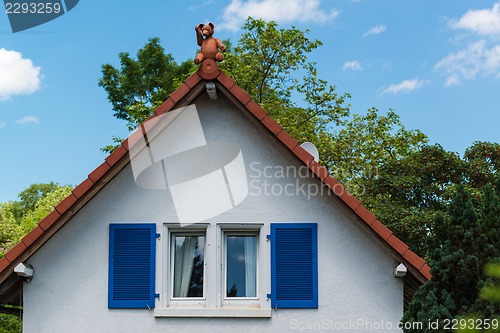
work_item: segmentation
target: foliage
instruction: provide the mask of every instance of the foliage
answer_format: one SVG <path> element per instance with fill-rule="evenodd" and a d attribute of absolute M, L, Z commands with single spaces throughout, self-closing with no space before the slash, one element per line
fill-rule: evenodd
<path fill-rule="evenodd" d="M 400 153 L 398 157 L 385 159 L 378 169 L 375 176 L 365 182 L 366 194 L 363 199 L 367 205 L 376 215 L 382 221 L 415 252 L 425 257 L 428 252 L 426 238 L 432 231 L 432 222 L 438 212 L 444 212 L 454 189 L 459 184 L 463 182 L 464 162 L 457 154 L 445 151 L 439 144 L 434 145 L 423 145 L 417 149 Z M 402 145 L 408 147 L 404 142 Z"/>
<path fill-rule="evenodd" d="M 486 332 L 497 332 L 500 327 L 500 313 L 496 313 L 496 317 L 488 318 L 479 318 L 475 315 L 470 315 L 461 320 L 457 331 L 461 333 Z M 496 303 L 500 303 L 500 264 L 496 263 L 488 263 L 484 270 L 486 276 L 490 279 L 481 290 L 480 295 L 481 298 L 489 300 Z"/>
<path fill-rule="evenodd" d="M 486 299 L 490 299 L 497 303 L 500 303 L 500 263 L 489 263 L 485 268 L 485 275 L 489 277 L 493 280 L 488 283 L 482 288 L 480 296 Z"/>
<path fill-rule="evenodd" d="M 21 221 L 21 225 L 24 231 L 28 231 L 32 230 L 37 224 L 40 221 L 53 210 L 56 205 L 58 204 L 71 193 L 73 187 L 67 186 L 62 187 L 58 187 L 44 197 L 39 200 L 36 204 L 33 210 L 28 210 Z"/>
<path fill-rule="evenodd" d="M 398 115 L 393 109 L 384 113 L 373 107 L 364 114 L 351 114 L 347 103 L 351 95 L 338 93 L 336 87 L 319 77 L 316 63 L 309 61 L 310 54 L 322 44 L 319 40 L 308 38 L 309 31 L 295 28 L 279 28 L 278 23 L 248 18 L 242 27 L 243 34 L 234 46 L 229 39 L 224 41 L 227 47 L 225 59 L 219 66 L 227 73 L 291 135 L 300 142 L 313 142 L 318 149 L 321 163 L 353 194 L 357 196 L 386 225 L 417 254 L 427 258 L 428 250 L 425 238 L 432 233 L 432 222 L 437 214 L 444 211 L 456 186 L 463 183 L 476 194 L 495 174 L 500 164 L 500 144 L 477 142 L 466 150 L 463 159 L 456 153 L 445 151 L 440 145 L 427 145 L 428 139 L 421 131 L 406 129 Z M 124 52 L 120 54 L 121 70 L 104 64 L 100 85 L 104 87 L 112 104 L 117 118 L 126 120 L 129 130 L 150 115 L 155 107 L 165 99 L 170 91 L 195 69 L 190 58 L 183 63 L 189 71 L 179 70 L 171 55 L 165 53 L 157 38 L 153 38 L 138 52 L 137 61 Z M 109 145 L 103 151 L 111 152 L 117 146 Z M 119 144 L 121 139 L 113 137 L 114 144 Z M 160 70 L 151 70 L 156 64 Z"/>
<path fill-rule="evenodd" d="M 12 315 L 4 314 L 0 313 L 0 333 L 17 333 L 22 332 L 22 322 L 20 318 L 14 315 Z"/>
<path fill-rule="evenodd" d="M 299 30 L 294 27 L 290 29 L 278 29 L 275 21 L 267 22 L 248 18 L 242 27 L 245 32 L 238 41 L 238 45 L 228 52 L 226 59 L 220 66 L 235 80 L 237 84 L 254 98 L 257 103 L 268 109 L 277 102 L 290 101 L 291 92 L 290 88 L 296 84 L 297 80 L 293 73 L 307 66 L 307 54 L 321 45 L 320 41 L 307 38 L 309 30 L 303 31 Z"/>
<path fill-rule="evenodd" d="M 38 201 L 46 196 L 51 192 L 60 187 L 59 185 L 53 182 L 49 183 L 36 183 L 31 185 L 20 193 L 18 193 L 19 201 L 12 202 L 11 208 L 14 215 L 16 219 L 20 219 L 26 211 L 29 211 L 34 209 Z"/>
<path fill-rule="evenodd" d="M 492 181 L 496 172 L 500 170 L 500 144 L 496 143 L 477 141 L 470 147 L 465 150 L 464 159 L 467 165 L 466 173 L 469 186 L 473 188 L 479 188 Z"/>
<path fill-rule="evenodd" d="M 55 206 L 65 198 L 73 189 L 69 186 L 61 186 L 54 182 L 46 183 L 32 184 L 18 195 L 19 201 L 4 203 L 0 203 L 0 258 L 2 258 L 7 251 L 18 243 L 22 237 L 34 228 L 40 220 L 53 210 Z M 10 314 L 4 314 L 0 313 L 0 333 L 9 333 L 22 332 L 22 321 L 18 316 Z"/>
<path fill-rule="evenodd" d="M 490 183 L 485 186 L 478 197 L 471 196 L 462 185 L 458 186 L 452 200 L 447 209 L 448 216 L 438 213 L 434 221 L 433 232 L 428 238 L 429 244 L 429 262 L 433 278 L 419 289 L 415 294 L 403 318 L 404 322 L 419 322 L 426 323 L 440 320 L 440 332 L 445 319 L 464 318 L 471 313 L 475 314 L 477 318 L 492 318 L 500 314 L 500 305 L 486 299 L 479 297 L 479 291 L 486 285 L 491 285 L 491 280 L 484 273 L 482 269 L 489 261 L 500 259 L 500 234 L 497 229 L 500 222 L 500 181 L 498 177 L 494 184 Z M 423 330 L 419 332 L 436 332 L 425 325 Z M 411 329 L 405 332 L 417 332 Z"/>
<path fill-rule="evenodd" d="M 376 108 L 370 108 L 366 115 L 354 114 L 351 120 L 339 131 L 332 136 L 332 153 L 326 163 L 330 168 L 335 176 L 349 188 L 350 192 L 357 195 L 362 199 L 370 195 L 366 190 L 367 186 L 379 176 L 380 169 L 388 163 L 402 159 L 417 151 L 421 145 L 427 141 L 427 137 L 421 132 L 417 130 L 407 130 L 402 123 L 399 116 L 393 110 L 389 110 L 386 115 L 380 115 Z"/>
<path fill-rule="evenodd" d="M 110 64 L 102 65 L 102 76 L 99 82 L 99 86 L 103 87 L 108 94 L 108 99 L 112 104 L 115 117 L 126 121 L 129 130 L 133 130 L 150 115 L 153 108 L 166 100 L 171 92 L 177 87 L 175 83 L 195 70 L 192 60 L 187 60 L 179 65 L 174 60 L 171 54 L 166 54 L 164 49 L 160 44 L 159 38 L 152 38 L 146 45 L 137 52 L 137 59 L 132 59 L 127 51 L 119 54 L 120 62 L 120 69 L 116 68 Z"/>
<path fill-rule="evenodd" d="M 18 243 L 23 236 L 34 228 L 40 220 L 41 220 L 54 209 L 55 205 L 62 201 L 73 189 L 69 186 L 61 186 L 52 182 L 47 184 L 33 184 L 21 192 L 18 196 L 20 200 L 6 203 L 0 203 L 0 258 L 11 248 Z"/>
<path fill-rule="evenodd" d="M 4 255 L 6 251 L 15 245 L 20 238 L 23 233 L 22 229 L 18 222 L 15 218 L 11 208 L 9 204 L 1 203 L 0 206 L 0 259 Z"/>
<path fill-rule="evenodd" d="M 346 102 L 351 96 L 346 93 L 339 95 L 336 91 L 336 87 L 328 84 L 327 80 L 319 79 L 316 64 L 307 60 L 308 54 L 321 45 L 320 41 L 307 38 L 308 30 L 302 31 L 293 27 L 289 29 L 278 29 L 277 23 L 273 21 L 269 22 L 248 18 L 242 28 L 245 32 L 238 41 L 237 45 L 233 49 L 230 42 L 225 61 L 221 64 L 221 68 L 229 74 L 241 88 L 251 95 L 253 99 L 269 112 L 270 116 L 275 120 L 291 135 L 301 142 L 313 142 L 317 147 L 323 162 L 330 160 L 332 155 L 331 143 L 333 139 L 332 134 L 332 129 L 345 123 L 350 113 Z M 304 73 L 303 77 L 299 77 L 299 73 Z M 303 102 L 298 104 L 295 100 Z"/>

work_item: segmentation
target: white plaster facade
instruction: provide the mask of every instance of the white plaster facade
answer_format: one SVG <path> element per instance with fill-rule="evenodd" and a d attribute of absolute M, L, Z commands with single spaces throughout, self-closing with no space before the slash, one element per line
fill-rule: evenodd
<path fill-rule="evenodd" d="M 207 221 L 212 228 L 222 223 L 256 223 L 262 225 L 262 235 L 269 233 L 270 222 L 314 222 L 318 224 L 318 255 L 319 309 L 287 309 L 271 310 L 265 295 L 270 289 L 269 244 L 261 238 L 260 246 L 259 281 L 260 309 L 270 312 L 270 318 L 255 318 L 159 317 L 165 305 L 164 297 L 156 301 L 156 309 L 108 309 L 108 231 L 110 223 L 155 223 L 163 238 L 157 242 L 156 290 L 163 296 L 165 285 L 161 267 L 165 261 L 164 240 L 165 224 L 178 221 L 169 190 L 146 190 L 135 185 L 130 164 L 107 185 L 37 252 L 27 261 L 35 268 L 35 276 L 31 283 L 23 284 L 24 333 L 87 332 L 125 333 L 194 332 L 278 332 L 299 331 L 310 332 L 333 331 L 376 332 L 401 331 L 395 327 L 403 314 L 403 280 L 393 277 L 393 269 L 399 263 L 359 223 L 350 209 L 327 191 L 310 197 L 299 191 L 298 195 L 267 195 L 256 190 L 265 181 L 282 189 L 288 184 L 320 187 L 320 182 L 312 176 L 299 178 L 287 177 L 268 179 L 257 171 L 269 165 L 268 171 L 291 166 L 300 167 L 299 162 L 270 134 L 260 127 L 222 96 L 216 101 L 211 101 L 203 94 L 195 100 L 207 142 L 228 141 L 240 146 L 244 157 L 249 178 L 249 195 L 241 204 L 229 211 Z M 218 306 L 217 290 L 208 290 L 206 316 L 224 314 Z M 218 279 L 215 266 L 206 272 L 208 278 Z M 219 246 L 214 238 L 212 245 Z"/>

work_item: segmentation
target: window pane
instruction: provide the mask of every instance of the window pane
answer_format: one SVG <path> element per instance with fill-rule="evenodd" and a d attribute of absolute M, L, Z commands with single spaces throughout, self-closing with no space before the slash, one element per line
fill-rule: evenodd
<path fill-rule="evenodd" d="M 204 256 L 205 238 L 204 236 L 174 236 L 174 258 L 173 297 L 203 297 Z"/>
<path fill-rule="evenodd" d="M 227 261 L 226 263 L 227 269 L 226 289 L 227 287 L 226 296 L 229 297 L 256 297 L 256 292 L 257 244 L 257 236 L 235 236 L 227 235 L 226 255 Z"/>

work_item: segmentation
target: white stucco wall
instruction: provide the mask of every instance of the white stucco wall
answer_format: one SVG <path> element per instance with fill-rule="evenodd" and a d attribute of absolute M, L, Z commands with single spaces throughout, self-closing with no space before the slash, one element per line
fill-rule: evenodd
<path fill-rule="evenodd" d="M 155 318 L 153 311 L 107 309 L 108 275 L 108 229 L 110 223 L 137 222 L 156 222 L 158 232 L 162 231 L 163 223 L 178 221 L 168 190 L 145 190 L 137 187 L 133 180 L 131 168 L 127 167 L 118 175 L 62 229 L 28 261 L 35 269 L 35 276 L 31 283 L 24 285 L 24 333 L 85 332 L 130 333 L 180 332 L 184 330 L 200 333 L 207 332 L 252 332 L 321 331 L 388 332 L 385 326 L 378 329 L 363 326 L 362 320 L 376 327 L 383 322 L 396 325 L 402 316 L 403 302 L 403 282 L 391 275 L 397 263 L 383 247 L 354 220 L 354 215 L 336 199 L 325 193 L 308 198 L 300 194 L 293 196 L 256 196 L 253 187 L 249 188 L 250 194 L 239 206 L 215 218 L 210 222 L 260 222 L 268 230 L 270 222 L 318 222 L 319 276 L 319 309 L 274 310 L 270 318 Z M 257 175 L 254 162 L 272 166 L 300 165 L 273 140 L 269 134 L 253 125 L 250 120 L 224 98 L 214 102 L 202 96 L 196 102 L 207 141 L 231 141 L 241 147 L 250 180 Z M 290 178 L 268 180 L 283 186 L 296 181 Z M 299 184 L 319 184 L 314 178 L 299 179 Z M 265 284 L 270 285 L 268 272 L 262 272 Z M 159 244 L 157 263 L 163 261 Z M 157 290 L 162 285 L 157 280 Z"/>

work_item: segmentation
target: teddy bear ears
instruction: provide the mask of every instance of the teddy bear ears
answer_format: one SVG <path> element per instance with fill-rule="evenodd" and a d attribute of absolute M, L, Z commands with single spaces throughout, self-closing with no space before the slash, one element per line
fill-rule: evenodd
<path fill-rule="evenodd" d="M 201 29 L 204 29 L 202 28 L 206 25 L 202 23 L 201 23 L 197 26 Z M 208 24 L 213 30 L 214 28 L 214 24 L 211 22 L 209 22 Z"/>

